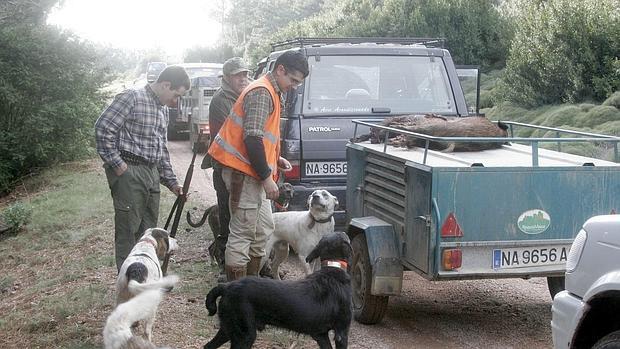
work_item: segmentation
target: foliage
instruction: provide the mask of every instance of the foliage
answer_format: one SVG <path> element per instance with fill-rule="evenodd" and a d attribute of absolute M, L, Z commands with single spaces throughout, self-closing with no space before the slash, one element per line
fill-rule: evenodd
<path fill-rule="evenodd" d="M 44 24 L 48 14 L 54 5 L 61 3 L 65 0 L 11 0 L 0 2 L 0 26 L 21 24 L 40 25 Z"/>
<path fill-rule="evenodd" d="M 617 91 L 614 93 L 602 103 L 602 105 L 607 106 L 613 106 L 619 109 L 620 109 L 620 91 Z"/>
<path fill-rule="evenodd" d="M 292 23 L 298 22 L 319 12 L 325 3 L 335 2 L 337 0 L 229 0 L 228 6 L 222 9 L 223 25 L 223 33 L 222 38 L 223 42 L 230 43 L 234 46 L 234 51 L 244 54 L 248 57 L 254 56 L 250 52 L 256 47 L 261 47 L 271 42 L 269 38 L 272 34 Z"/>
<path fill-rule="evenodd" d="M 506 70 L 502 84 L 502 93 L 507 100 L 530 106 L 582 101 L 592 99 L 600 102 L 620 88 L 620 63 L 617 59 L 620 55 L 620 16 L 617 10 L 620 6 L 620 0 L 587 0 L 576 2 L 569 0 L 550 0 L 548 1 L 520 1 L 522 9 L 518 16 L 515 36 L 512 42 Z"/>
<path fill-rule="evenodd" d="M 395 0 L 375 1 L 371 0 L 355 1 L 350 0 L 345 12 L 354 14 L 355 21 L 348 20 L 342 30 L 343 34 L 354 36 L 441 37 L 445 38 L 454 60 L 460 64 L 482 64 L 487 68 L 503 66 L 512 33 L 511 25 L 500 16 L 494 2 L 490 0 L 458 0 L 454 1 L 436 0 Z"/>
<path fill-rule="evenodd" d="M 248 55 L 252 57 L 263 56 L 269 48 L 269 43 L 300 36 L 321 37 L 441 37 L 446 39 L 455 61 L 461 64 L 482 64 L 486 67 L 503 66 L 508 49 L 512 28 L 499 14 L 492 0 L 461 1 L 423 0 L 387 0 L 383 1 L 373 0 L 347 0 L 342 2 L 324 2 L 320 12 L 301 21 L 290 21 L 287 26 L 258 41 L 258 45 L 251 47 Z"/>
<path fill-rule="evenodd" d="M 27 224 L 31 221 L 32 213 L 32 208 L 20 202 L 16 202 L 7 208 L 3 210 L 0 214 L 1 221 L 9 228 L 8 231 L 10 233 L 17 233 L 23 226 Z"/>
<path fill-rule="evenodd" d="M 193 47 L 185 51 L 184 56 L 184 62 L 200 62 L 223 63 L 228 59 L 235 56 L 242 56 L 244 52 L 236 52 L 234 48 L 230 45 L 226 43 L 219 43 L 218 45 L 211 47 L 207 47 L 201 46 L 197 47 Z"/>
<path fill-rule="evenodd" d="M 91 47 L 72 36 L 44 26 L 15 25 L 0 27 L 0 194 L 10 188 L 15 179 L 37 168 L 56 162 L 73 160 L 85 155 L 92 154 L 93 124 L 101 108 L 102 97 L 98 91 L 106 80 L 106 72 L 98 64 L 99 58 Z"/>

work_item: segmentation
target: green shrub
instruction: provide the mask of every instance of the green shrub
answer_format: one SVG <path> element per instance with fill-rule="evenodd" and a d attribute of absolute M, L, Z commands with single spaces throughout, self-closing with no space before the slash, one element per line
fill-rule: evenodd
<path fill-rule="evenodd" d="M 494 106 L 494 101 L 495 99 L 492 92 L 490 91 L 485 90 L 481 90 L 480 95 L 480 106 L 479 106 L 481 109 L 486 108 L 490 108 Z"/>
<path fill-rule="evenodd" d="M 616 108 L 620 109 L 620 91 L 617 91 L 614 93 L 602 103 L 602 105 L 607 106 L 612 106 Z"/>
<path fill-rule="evenodd" d="M 616 16 L 618 5 L 618 0 L 585 0 L 577 2 L 570 0 L 550 0 L 548 1 L 523 1 L 518 16 L 514 39 L 511 44 L 509 56 L 501 85 L 506 99 L 529 106 L 582 101 L 589 99 L 600 102 L 620 88 L 620 64 L 617 58 L 620 54 L 620 16 Z"/>
<path fill-rule="evenodd" d="M 592 109 L 592 108 L 596 106 L 595 104 L 587 103 L 581 103 L 583 104 L 579 104 L 579 107 L 582 111 L 587 112 Z"/>
<path fill-rule="evenodd" d="M 608 135 L 620 136 L 620 120 L 615 120 L 617 121 L 610 121 L 597 126 L 596 127 L 596 132 Z"/>
<path fill-rule="evenodd" d="M 102 109 L 104 98 L 99 89 L 107 80 L 103 67 L 99 66 L 97 53 L 89 46 L 58 29 L 41 26 L 0 26 L 0 195 L 10 190 L 16 179 L 22 177 L 36 169 L 60 162 L 73 161 L 93 155 L 94 131 L 93 124 Z"/>
<path fill-rule="evenodd" d="M 4 223 L 8 226 L 8 233 L 17 233 L 22 227 L 30 222 L 32 215 L 32 208 L 20 202 L 16 202 L 1 212 L 0 217 Z"/>
<path fill-rule="evenodd" d="M 585 114 L 578 106 L 574 105 L 564 105 L 552 110 L 548 113 L 543 114 L 544 120 L 541 124 L 542 125 L 553 127 L 559 127 L 565 125 L 574 125 L 576 120 L 583 118 Z"/>
<path fill-rule="evenodd" d="M 604 106 L 600 105 L 593 108 L 582 118 L 576 121 L 573 125 L 580 127 L 588 127 L 593 128 L 598 125 L 603 124 L 607 122 L 620 120 L 620 110 L 612 106 Z"/>

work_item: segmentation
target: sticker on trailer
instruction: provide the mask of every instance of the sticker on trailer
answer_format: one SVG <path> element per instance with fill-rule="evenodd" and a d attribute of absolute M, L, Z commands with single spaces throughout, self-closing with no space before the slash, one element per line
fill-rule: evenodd
<path fill-rule="evenodd" d="M 550 225 L 550 217 L 548 213 L 542 210 L 538 209 L 532 209 L 534 210 L 529 210 L 521 214 L 518 219 L 517 224 L 518 228 L 524 233 L 532 235 L 541 233 L 545 231 Z"/>

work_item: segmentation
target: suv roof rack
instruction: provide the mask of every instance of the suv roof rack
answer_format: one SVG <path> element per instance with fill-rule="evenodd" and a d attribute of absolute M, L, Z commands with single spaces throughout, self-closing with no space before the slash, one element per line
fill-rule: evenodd
<path fill-rule="evenodd" d="M 432 38 L 410 37 L 351 37 L 335 38 L 299 37 L 271 44 L 273 52 L 277 49 L 289 46 L 292 47 L 302 47 L 312 45 L 320 45 L 346 43 L 353 44 L 367 43 L 386 44 L 391 44 L 412 45 L 419 44 L 431 47 L 437 47 L 444 48 L 445 38 Z"/>

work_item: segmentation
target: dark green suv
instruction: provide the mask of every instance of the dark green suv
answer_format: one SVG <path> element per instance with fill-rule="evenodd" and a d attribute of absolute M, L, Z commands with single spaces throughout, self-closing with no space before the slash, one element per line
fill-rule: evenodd
<path fill-rule="evenodd" d="M 344 226 L 346 203 L 345 196 L 347 164 L 345 145 L 353 135 L 354 127 L 353 119 L 374 119 L 400 115 L 434 113 L 449 116 L 467 116 L 469 112 L 454 63 L 449 52 L 443 48 L 443 40 L 424 38 L 300 38 L 272 45 L 273 51 L 259 63 L 255 78 L 270 70 L 278 56 L 286 50 L 300 51 L 308 58 L 309 74 L 302 85 L 286 96 L 285 109 L 281 124 L 282 146 L 282 156 L 289 160 L 293 166 L 293 170 L 285 173 L 287 181 L 294 186 L 295 196 L 290 205 L 291 210 L 306 210 L 307 197 L 316 189 L 326 189 L 338 197 L 340 205 L 335 221 L 338 226 Z M 358 129 L 358 135 L 369 131 Z"/>

